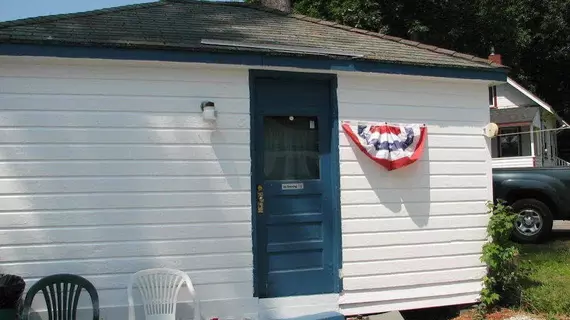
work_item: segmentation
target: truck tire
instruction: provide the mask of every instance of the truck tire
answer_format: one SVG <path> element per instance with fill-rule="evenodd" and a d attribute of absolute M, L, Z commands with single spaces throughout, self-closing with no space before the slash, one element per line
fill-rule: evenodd
<path fill-rule="evenodd" d="M 553 216 L 548 206 L 539 200 L 530 198 L 528 199 L 522 199 L 517 201 L 512 204 L 512 208 L 518 216 L 514 226 L 513 235 L 514 240 L 521 243 L 538 243 L 547 238 L 550 233 L 551 233 L 553 225 Z"/>

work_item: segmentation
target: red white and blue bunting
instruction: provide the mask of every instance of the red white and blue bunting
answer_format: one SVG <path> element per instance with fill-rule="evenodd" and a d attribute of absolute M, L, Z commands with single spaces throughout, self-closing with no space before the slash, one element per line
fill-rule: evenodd
<path fill-rule="evenodd" d="M 399 169 L 411 164 L 420 159 L 423 154 L 427 132 L 426 125 L 415 124 L 393 125 L 385 123 L 379 124 L 359 124 L 355 126 L 345 122 L 342 127 L 345 132 L 361 151 L 374 161 L 389 170 Z"/>

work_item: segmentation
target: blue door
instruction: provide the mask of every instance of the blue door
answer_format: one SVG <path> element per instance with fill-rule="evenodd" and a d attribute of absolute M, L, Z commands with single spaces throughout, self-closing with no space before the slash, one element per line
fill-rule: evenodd
<path fill-rule="evenodd" d="M 339 292 L 340 286 L 338 272 L 340 257 L 340 234 L 338 202 L 338 133 L 336 109 L 335 79 L 328 76 L 312 76 L 284 73 L 272 74 L 252 72 L 252 173 L 254 240 L 256 293 L 260 297 L 279 297 Z"/>

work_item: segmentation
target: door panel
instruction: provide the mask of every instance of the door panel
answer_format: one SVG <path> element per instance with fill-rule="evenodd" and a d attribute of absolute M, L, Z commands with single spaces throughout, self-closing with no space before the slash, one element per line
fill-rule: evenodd
<path fill-rule="evenodd" d="M 332 211 L 331 149 L 332 119 L 330 81 L 298 81 L 257 78 L 254 83 L 255 111 L 253 115 L 252 155 L 257 207 L 255 223 L 256 243 L 256 264 L 257 290 L 260 297 L 277 297 L 314 294 L 335 292 L 337 286 L 335 264 L 333 221 L 337 212 Z"/>

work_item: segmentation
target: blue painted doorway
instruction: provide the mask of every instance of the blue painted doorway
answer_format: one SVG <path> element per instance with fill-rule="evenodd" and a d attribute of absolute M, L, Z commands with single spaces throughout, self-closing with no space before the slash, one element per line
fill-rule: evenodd
<path fill-rule="evenodd" d="M 250 72 L 251 106 L 252 194 L 254 250 L 254 274 L 256 295 L 263 298 L 332 293 L 340 291 L 339 271 L 341 258 L 339 198 L 338 121 L 336 102 L 336 77 L 332 75 L 255 71 Z"/>

